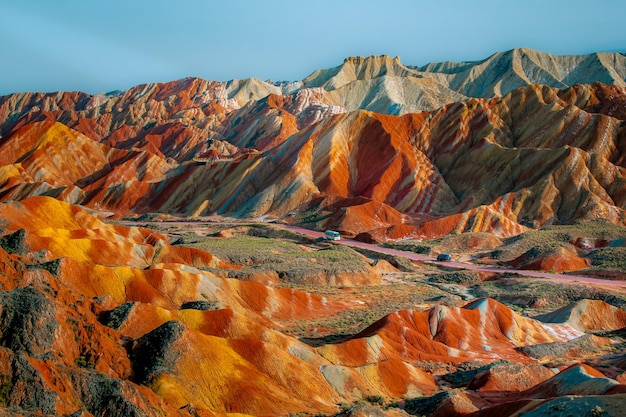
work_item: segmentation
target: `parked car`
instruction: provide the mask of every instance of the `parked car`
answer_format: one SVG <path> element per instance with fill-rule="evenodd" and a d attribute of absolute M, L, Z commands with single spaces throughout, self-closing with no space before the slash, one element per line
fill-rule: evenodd
<path fill-rule="evenodd" d="M 442 262 L 451 261 L 451 255 L 446 253 L 440 253 L 439 255 L 438 253 L 436 260 Z"/>

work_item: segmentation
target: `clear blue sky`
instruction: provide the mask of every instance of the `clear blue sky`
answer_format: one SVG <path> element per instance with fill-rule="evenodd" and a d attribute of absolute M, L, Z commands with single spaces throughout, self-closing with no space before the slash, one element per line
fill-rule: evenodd
<path fill-rule="evenodd" d="M 626 32 L 624 28 L 626 0 L 429 0 L 309 0 L 220 0 L 0 0 L 0 95 L 23 91 L 79 90 L 94 93 L 125 89 L 141 83 L 176 80 L 190 75 L 220 81 L 252 77 L 282 81 L 301 80 L 316 69 L 338 66 L 347 55 L 397 55 L 407 65 L 423 65 L 431 62 L 480 60 L 496 52 L 525 47 L 559 55 L 574 55 L 605 51 L 626 53 Z"/>

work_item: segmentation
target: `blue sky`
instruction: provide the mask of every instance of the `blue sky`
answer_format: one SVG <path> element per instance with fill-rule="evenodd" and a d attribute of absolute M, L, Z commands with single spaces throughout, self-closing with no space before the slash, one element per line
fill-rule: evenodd
<path fill-rule="evenodd" d="M 173 80 L 191 76 L 220 81 L 253 77 L 278 81 L 301 80 L 316 69 L 338 66 L 346 56 L 386 54 L 399 57 L 407 65 L 423 65 L 431 62 L 480 60 L 496 52 L 525 47 L 559 55 L 574 55 L 605 51 L 626 53 L 626 33 L 623 29 L 626 2 L 622 0 L 597 0 L 593 2 L 578 0 L 474 0 L 385 0 L 314 0 L 225 1 L 177 0 L 0 0 L 0 95 L 24 91 L 78 90 L 94 93 L 125 89 L 141 83 Z"/>

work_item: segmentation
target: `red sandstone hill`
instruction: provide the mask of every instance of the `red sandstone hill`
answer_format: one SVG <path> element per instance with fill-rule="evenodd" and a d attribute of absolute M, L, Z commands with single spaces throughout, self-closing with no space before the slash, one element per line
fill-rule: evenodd
<path fill-rule="evenodd" d="M 388 57 L 348 58 L 339 67 L 316 71 L 300 83 L 273 83 L 252 79 L 222 83 L 191 78 L 173 82 L 141 85 L 120 93 L 93 95 L 81 93 L 22 93 L 0 98 L 0 409 L 10 415 L 153 416 L 274 415 L 339 413 L 338 404 L 366 400 L 403 401 L 405 412 L 434 415 L 514 415 L 521 410 L 539 415 L 556 407 L 573 410 L 586 400 L 612 411 L 624 400 L 625 387 L 585 364 L 555 371 L 554 366 L 591 356 L 590 364 L 610 359 L 612 376 L 623 375 L 624 361 L 615 356 L 616 340 L 586 333 L 626 326 L 626 312 L 607 304 L 587 300 L 531 320 L 488 298 L 455 308 L 437 305 L 425 311 L 397 310 L 351 338 L 312 347 L 282 331 L 286 321 L 321 319 L 365 307 L 355 299 L 338 301 L 310 292 L 225 278 L 236 266 L 199 249 L 170 244 L 167 237 L 148 228 L 113 226 L 95 217 L 137 216 L 150 212 L 195 216 L 217 213 L 243 217 L 267 216 L 314 228 L 330 228 L 368 240 L 433 237 L 466 232 L 488 232 L 504 238 L 535 227 L 601 218 L 618 225 L 626 221 L 626 121 L 625 58 L 619 54 L 557 57 L 528 50 L 514 50 L 471 63 L 439 63 L 417 68 Z M 514 261 L 527 268 L 558 269 L 587 266 L 573 248 L 538 254 L 527 252 Z"/>
<path fill-rule="evenodd" d="M 621 224 L 625 223 L 624 163 L 623 152 L 626 91 L 621 87 L 599 84 L 575 86 L 561 90 L 537 85 L 522 87 L 500 98 L 467 100 L 424 113 L 392 116 L 362 111 L 336 114 L 331 99 L 321 90 L 269 96 L 233 110 L 196 114 L 199 97 L 177 106 L 169 102 L 158 118 L 152 113 L 152 102 L 170 94 L 188 94 L 204 87 L 189 79 L 181 85 L 152 85 L 127 94 L 140 109 L 127 113 L 123 99 L 78 112 L 61 100 L 52 111 L 36 111 L 37 105 L 15 123 L 13 115 L 2 124 L 5 135 L 0 143 L 0 198 L 7 202 L 41 194 L 123 215 L 153 211 L 193 215 L 214 213 L 254 217 L 263 215 L 277 217 L 297 214 L 289 220 L 314 228 L 332 228 L 354 235 L 368 235 L 373 239 L 396 239 L 406 237 L 434 237 L 452 233 L 488 231 L 504 237 L 517 234 L 528 228 L 598 218 Z M 2 104 L 3 114 L 16 114 L 16 97 L 10 96 Z M 73 97 L 84 105 L 84 95 Z M 210 95 L 201 99 L 211 103 Z"/>
<path fill-rule="evenodd" d="M 281 331 L 283 320 L 326 317 L 342 310 L 363 308 L 358 302 L 328 300 L 316 294 L 217 277 L 212 271 L 236 267 L 200 250 L 168 243 L 167 238 L 151 229 L 108 225 L 81 208 L 49 197 L 31 197 L 19 202 L 1 203 L 0 264 L 0 399 L 12 416 L 38 412 L 48 415 L 69 415 L 84 409 L 87 415 L 172 416 L 207 416 L 240 413 L 251 415 L 287 415 L 300 412 L 334 414 L 339 404 L 367 398 L 406 399 L 406 409 L 433 409 L 440 413 L 489 411 L 503 406 L 503 390 L 514 391 L 517 404 L 535 401 L 537 407 L 554 395 L 622 395 L 623 386 L 587 366 L 555 375 L 530 356 L 547 345 L 570 346 L 587 337 L 582 331 L 616 329 L 626 324 L 626 312 L 605 303 L 586 301 L 535 319 L 525 318 L 492 299 L 478 300 L 458 309 L 439 305 L 427 311 L 396 311 L 346 341 L 312 347 Z M 458 369 L 443 378 L 462 390 L 453 395 L 437 368 Z M 536 376 L 517 385 L 504 375 L 522 375 L 526 373 Z M 487 367 L 466 375 L 461 364 L 480 363 Z M 610 352 L 613 340 L 592 336 Z M 553 346 L 552 357 L 566 360 L 568 353 L 561 357 Z M 517 365 L 502 367 L 501 359 Z M 418 399 L 429 399 L 425 406 Z"/>
<path fill-rule="evenodd" d="M 451 308 L 443 306 L 436 306 L 431 310 L 422 312 L 412 311 L 400 311 L 384 318 L 347 342 L 318 348 L 321 354 L 336 364 L 356 366 L 379 361 L 385 358 L 395 358 L 410 362 L 421 360 L 425 361 L 464 362 L 472 360 L 485 360 L 506 359 L 524 363 L 529 361 L 515 349 L 521 346 L 563 341 L 578 337 L 583 334 L 569 325 L 548 324 L 523 317 L 515 313 L 505 306 L 491 299 L 484 299 L 472 303 L 462 308 Z"/>
<path fill-rule="evenodd" d="M 507 237 L 527 228 L 599 217 L 624 224 L 623 121 L 626 117 L 625 62 L 621 54 L 598 54 L 576 57 L 557 57 L 524 48 L 497 54 L 481 62 L 435 64 L 416 69 L 389 57 L 349 58 L 339 67 L 316 71 L 300 83 L 268 83 L 253 79 L 220 83 L 190 78 L 175 82 L 140 85 L 121 93 L 98 95 L 78 93 L 26 93 L 0 97 L 0 199 L 5 201 L 43 195 L 124 215 L 154 211 L 192 215 L 216 213 L 243 216 L 300 214 L 292 220 L 311 227 L 329 227 L 371 239 L 396 239 L 406 237 L 434 237 L 450 233 L 488 231 Z M 416 94 L 432 104 L 421 108 L 411 107 Z"/>

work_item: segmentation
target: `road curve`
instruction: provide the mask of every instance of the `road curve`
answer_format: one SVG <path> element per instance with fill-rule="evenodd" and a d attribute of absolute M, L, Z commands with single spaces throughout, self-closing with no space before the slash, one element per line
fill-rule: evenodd
<path fill-rule="evenodd" d="M 530 270 L 522 270 L 479 265 L 450 261 L 445 263 L 446 267 L 478 271 L 500 273 L 516 273 L 524 276 L 538 278 L 544 278 L 555 280 L 575 282 L 602 286 L 626 288 L 626 281 L 618 281 L 595 278 L 583 277 L 574 275 L 550 273 Z M 432 257 L 416 254 L 416 253 L 387 248 L 350 239 L 343 239 L 339 241 L 335 241 L 335 243 L 361 248 L 377 252 L 406 258 L 411 260 L 436 263 L 436 259 Z M 314 238 L 324 237 L 324 233 L 303 228 L 296 226 L 279 223 L 271 223 L 275 226 L 292 231 Z M 202 224 L 205 222 L 172 221 L 166 221 L 157 223 L 163 223 L 183 225 L 197 225 Z M 150 223 L 150 221 L 127 221 L 121 223 L 130 226 L 136 226 L 143 224 Z M 241 225 L 241 222 L 206 222 L 206 224 L 218 225 Z"/>
<path fill-rule="evenodd" d="M 485 266 L 451 261 L 445 263 L 446 267 L 486 272 L 507 273 L 516 273 L 524 276 L 538 278 L 545 278 L 555 280 L 575 282 L 605 286 L 618 287 L 622 287 L 626 288 L 626 281 L 618 281 L 593 278 L 564 274 L 550 273 L 538 271 L 503 268 L 492 266 Z M 391 255 L 407 258 L 411 260 L 427 262 L 437 262 L 435 258 L 410 252 L 388 248 L 344 238 L 339 241 L 335 241 L 335 243 L 356 247 Z M 295 226 L 282 224 L 275 224 L 276 226 L 303 234 L 313 238 L 324 237 L 324 233 L 310 230 Z"/>

